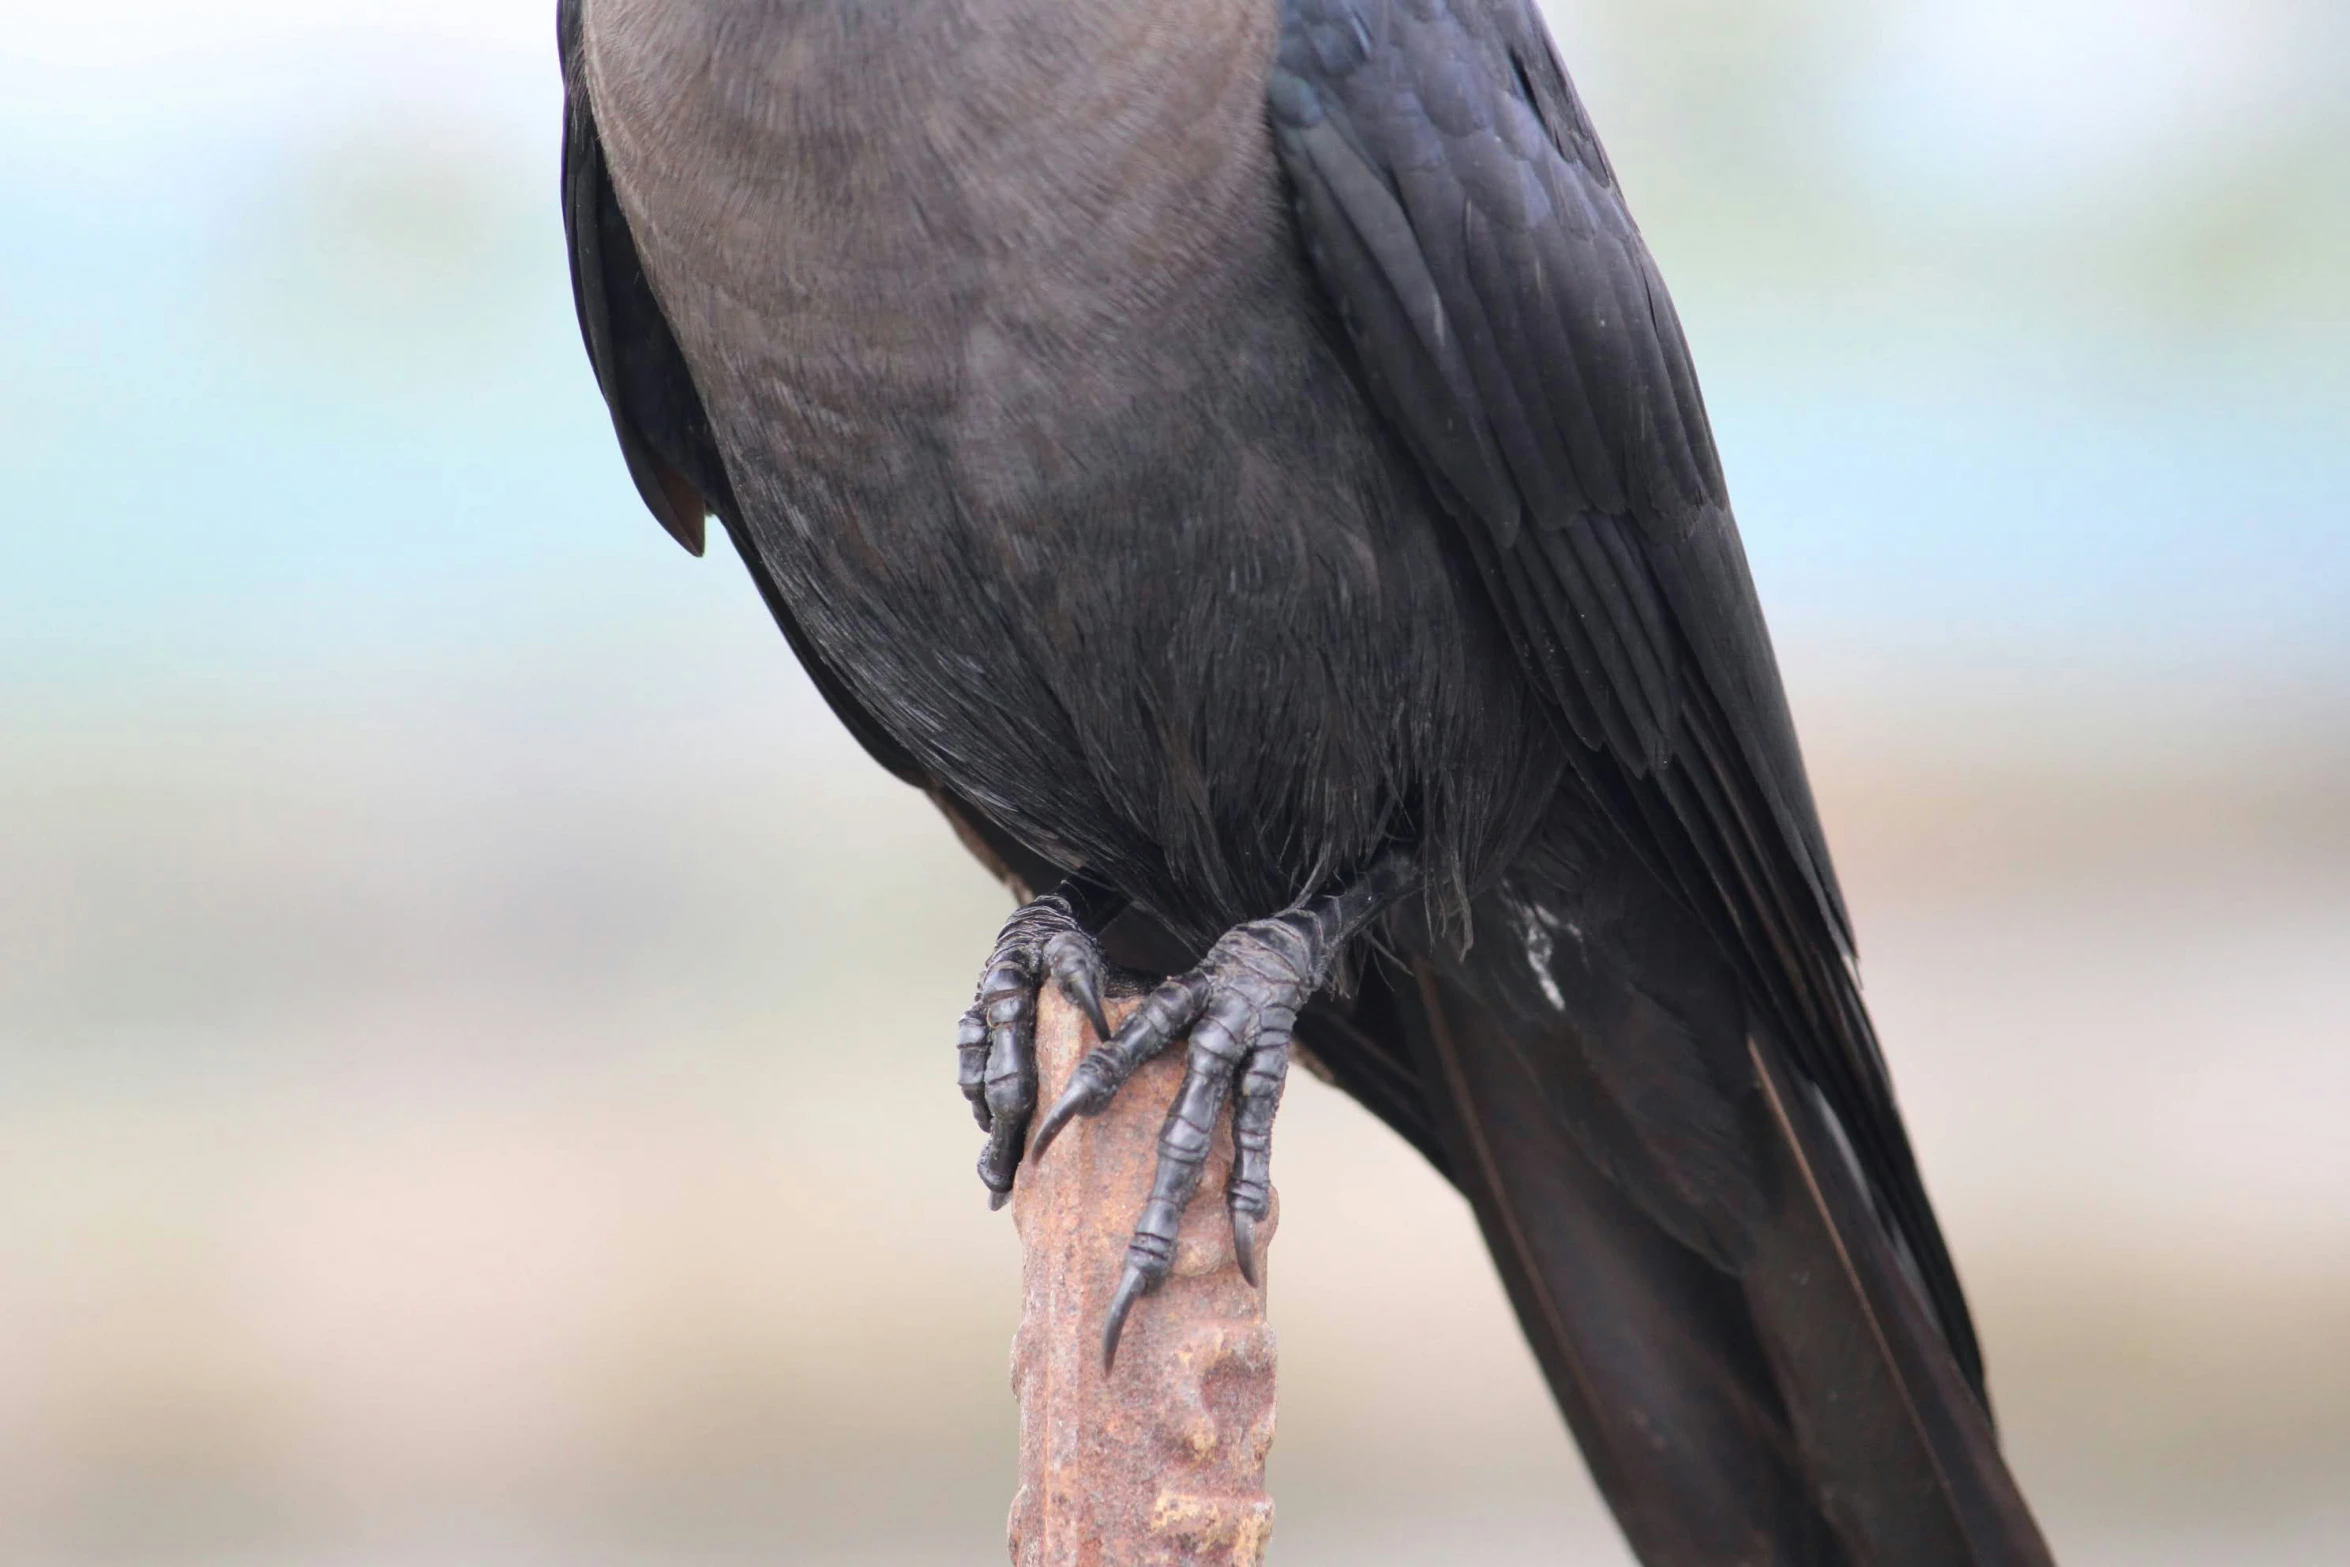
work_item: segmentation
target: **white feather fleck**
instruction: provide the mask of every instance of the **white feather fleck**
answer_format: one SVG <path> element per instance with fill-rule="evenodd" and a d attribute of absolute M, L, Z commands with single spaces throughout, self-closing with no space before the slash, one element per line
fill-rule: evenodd
<path fill-rule="evenodd" d="M 1554 1009 L 1563 1013 L 1567 1009 L 1564 996 L 1552 972 L 1555 945 L 1553 933 L 1560 925 L 1557 917 L 1537 904 L 1523 904 L 1512 901 L 1511 908 L 1517 919 L 1529 966 L 1545 998 Z M 1581 934 L 1570 925 L 1567 929 L 1579 939 Z"/>

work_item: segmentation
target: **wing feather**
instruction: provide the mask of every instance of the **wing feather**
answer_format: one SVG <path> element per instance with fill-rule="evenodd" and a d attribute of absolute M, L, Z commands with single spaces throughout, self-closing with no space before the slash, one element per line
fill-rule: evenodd
<path fill-rule="evenodd" d="M 696 557 L 703 553 L 707 517 L 715 513 L 728 531 L 778 625 L 828 705 L 877 762 L 904 781 L 932 788 L 908 754 L 855 699 L 805 636 L 755 550 L 744 548 L 734 494 L 707 413 L 683 353 L 645 274 L 605 161 L 585 74 L 584 23 L 580 0 L 558 0 L 558 46 L 565 91 L 561 192 L 575 306 L 586 349 L 631 477 L 647 507 L 670 535 Z"/>
<path fill-rule="evenodd" d="M 1269 92 L 1271 119 L 1309 254 L 1361 359 L 1366 381 L 1454 518 L 1526 665 L 1582 748 L 1577 773 L 1619 828 L 1738 960 L 1779 1041 L 1851 1146 L 1887 1224 L 1918 1271 L 1959 1364 L 1980 1393 L 1980 1363 L 1962 1295 L 1922 1188 L 1851 966 L 1852 940 L 1688 352 L 1671 300 L 1531 0 L 1283 0 L 1283 37 Z"/>

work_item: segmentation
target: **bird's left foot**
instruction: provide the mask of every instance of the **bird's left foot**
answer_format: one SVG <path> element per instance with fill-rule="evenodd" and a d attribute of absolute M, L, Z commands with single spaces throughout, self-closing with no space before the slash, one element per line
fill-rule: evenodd
<path fill-rule="evenodd" d="M 1038 1092 L 1034 1037 L 1039 993 L 1051 982 L 1092 1022 L 1098 1039 L 1110 1036 L 1102 1002 L 1106 969 L 1093 932 L 1078 911 L 1078 889 L 1068 887 L 1022 906 L 1003 925 L 972 1004 L 958 1029 L 959 1084 L 988 1140 L 977 1165 L 994 1210 L 1009 1201 Z"/>
<path fill-rule="evenodd" d="M 1409 877 L 1402 861 L 1394 858 L 1346 891 L 1226 932 L 1195 969 L 1159 984 L 1108 1039 L 1079 1062 L 1066 1089 L 1039 1125 L 1030 1157 L 1039 1158 L 1070 1120 L 1105 1109 L 1137 1067 L 1188 1035 L 1188 1069 L 1162 1130 L 1154 1185 L 1130 1244 L 1125 1269 L 1103 1332 L 1103 1357 L 1108 1367 L 1134 1301 L 1158 1287 L 1170 1273 L 1181 1216 L 1200 1183 L 1214 1131 L 1228 1097 L 1232 1102 L 1234 1157 L 1227 1194 L 1238 1266 L 1251 1285 L 1257 1283 L 1256 1234 L 1270 1207 L 1270 1134 L 1284 1086 L 1296 1016 L 1326 981 L 1345 943 L 1398 896 Z"/>

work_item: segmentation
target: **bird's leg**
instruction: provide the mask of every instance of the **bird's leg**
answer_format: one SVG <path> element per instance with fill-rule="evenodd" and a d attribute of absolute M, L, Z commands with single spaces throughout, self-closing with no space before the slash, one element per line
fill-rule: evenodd
<path fill-rule="evenodd" d="M 1197 968 L 1160 984 L 1107 1040 L 1080 1061 L 1065 1092 L 1040 1124 L 1032 1154 L 1038 1158 L 1071 1119 L 1105 1109 L 1136 1067 L 1188 1035 L 1188 1070 L 1162 1130 L 1154 1184 L 1130 1244 L 1125 1270 L 1103 1331 L 1104 1367 L 1113 1360 L 1125 1320 L 1137 1298 L 1157 1288 L 1170 1272 L 1181 1215 L 1197 1189 L 1218 1116 L 1231 1096 L 1235 1154 L 1227 1195 L 1239 1267 L 1252 1284 L 1256 1282 L 1256 1229 L 1270 1207 L 1269 1136 L 1285 1080 L 1292 1030 L 1298 1013 L 1326 981 L 1346 944 L 1408 889 L 1413 874 L 1404 855 L 1391 852 L 1360 879 L 1335 894 L 1308 901 L 1280 915 L 1235 927 L 1218 940 Z"/>
<path fill-rule="evenodd" d="M 1021 907 L 1004 924 L 980 980 L 975 1001 L 960 1021 L 958 1032 L 959 1084 L 988 1140 L 978 1162 L 978 1174 L 990 1193 L 991 1207 L 1000 1209 L 1009 1198 L 1038 1092 L 1034 1039 L 1038 993 L 1049 978 L 1092 1022 L 1098 1039 L 1109 1036 L 1101 999 L 1105 972 L 1095 935 L 1117 911 L 1121 901 L 1074 881 Z"/>

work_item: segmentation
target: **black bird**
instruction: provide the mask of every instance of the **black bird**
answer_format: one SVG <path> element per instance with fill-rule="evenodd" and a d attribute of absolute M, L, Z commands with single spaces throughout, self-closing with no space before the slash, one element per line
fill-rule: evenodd
<path fill-rule="evenodd" d="M 580 322 L 631 473 L 654 515 L 695 554 L 714 515 L 833 710 L 887 770 L 927 791 L 984 860 L 1030 900 L 1005 927 L 960 1036 L 961 1085 L 989 1135 L 979 1174 L 1001 1200 L 1037 1108 L 1030 1040 L 1038 987 L 1056 982 L 1097 1020 L 1109 961 L 1169 973 L 1038 1124 L 1033 1159 L 1070 1116 L 1100 1108 L 1139 1059 L 1186 1040 L 1190 1063 L 1104 1343 L 1160 1277 L 1216 1117 L 1231 1114 L 1241 1152 L 1227 1197 L 1245 1263 L 1266 1201 L 1268 1144 L 1292 1040 L 1467 1193 L 1554 1392 L 1637 1553 L 1649 1564 L 2038 1564 L 2048 1553 L 1996 1448 L 1976 1338 L 1856 986 L 1853 943 L 1682 333 L 1663 284 L 1532 0 L 561 0 L 566 216 Z"/>

